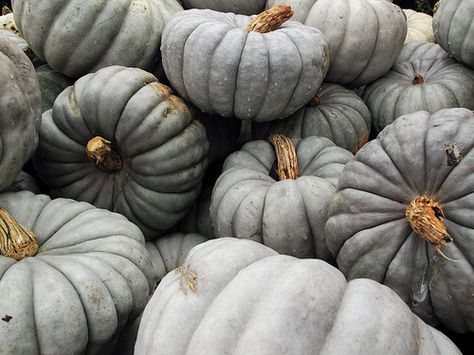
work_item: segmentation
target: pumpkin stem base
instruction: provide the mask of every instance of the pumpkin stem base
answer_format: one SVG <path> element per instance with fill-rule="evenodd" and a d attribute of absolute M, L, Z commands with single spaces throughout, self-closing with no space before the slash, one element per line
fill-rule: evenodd
<path fill-rule="evenodd" d="M 444 218 L 445 218 L 441 204 L 432 196 L 419 196 L 410 202 L 406 209 L 405 214 L 413 231 L 424 240 L 434 245 L 434 251 L 449 261 L 457 261 L 446 256 L 441 250 L 441 246 L 446 246 L 454 240 L 447 231 Z"/>
<path fill-rule="evenodd" d="M 112 150 L 111 142 L 99 136 L 97 136 L 88 141 L 86 148 L 86 152 L 89 159 L 95 163 L 98 168 L 106 172 L 111 173 L 119 172 L 122 168 L 122 160 L 119 154 Z"/>

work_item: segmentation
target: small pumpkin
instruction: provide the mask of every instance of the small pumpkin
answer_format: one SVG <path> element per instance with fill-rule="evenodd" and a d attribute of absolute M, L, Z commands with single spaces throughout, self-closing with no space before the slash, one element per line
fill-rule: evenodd
<path fill-rule="evenodd" d="M 451 55 L 459 61 L 469 66 L 474 69 L 474 4 L 472 0 L 440 0 L 438 9 L 433 16 L 433 25 L 434 35 L 437 43 Z"/>
<path fill-rule="evenodd" d="M 400 7 L 388 1 L 380 0 L 287 0 L 286 3 L 295 9 L 295 20 L 309 26 L 317 28 L 326 36 L 330 49 L 330 67 L 324 81 L 357 87 L 370 83 L 384 74 L 390 69 L 402 47 L 407 33 L 406 17 Z M 281 0 L 268 0 L 266 6 L 270 7 Z"/>
<path fill-rule="evenodd" d="M 63 91 L 54 102 L 53 109 L 44 113 L 40 133 L 40 141 L 34 160 L 35 166 L 41 179 L 48 185 L 52 196 L 72 198 L 123 214 L 140 227 L 147 239 L 155 238 L 176 225 L 191 207 L 199 193 L 207 164 L 208 143 L 205 129 L 201 123 L 194 119 L 191 111 L 181 99 L 173 95 L 170 88 L 158 82 L 153 75 L 137 68 L 128 68 L 120 66 L 111 66 L 85 76 Z"/>
<path fill-rule="evenodd" d="M 338 266 L 348 279 L 371 278 L 388 286 L 398 293 L 416 314 L 431 324 L 441 323 L 455 332 L 474 332 L 474 226 L 472 217 L 474 203 L 473 184 L 474 112 L 461 108 L 442 109 L 434 114 L 422 111 L 401 116 L 383 130 L 376 139 L 365 145 L 357 154 L 355 160 L 347 164 L 339 180 L 338 188 L 330 207 L 326 227 L 327 243 L 331 252 L 337 259 Z"/>
<path fill-rule="evenodd" d="M 404 12 L 407 18 L 407 35 L 405 39 L 405 44 L 410 42 L 419 41 L 435 42 L 432 24 L 433 17 L 428 14 L 422 12 L 418 12 L 411 9 L 403 9 Z"/>
<path fill-rule="evenodd" d="M 0 313 L 3 319 L 0 324 L 1 353 L 9 354 L 104 354 L 120 331 L 129 321 L 133 321 L 143 310 L 154 285 L 150 255 L 146 249 L 143 235 L 138 228 L 121 215 L 97 208 L 87 203 L 64 199 L 51 200 L 47 195 L 36 195 L 28 191 L 0 194 L 0 295 Z"/>
<path fill-rule="evenodd" d="M 9 41 L 7 37 L 0 33 L 0 153 L 0 191 L 11 185 L 23 166 L 31 157 L 38 143 L 38 133 L 41 117 L 40 91 L 37 77 L 32 63 L 19 47 Z"/>
<path fill-rule="evenodd" d="M 176 0 L 144 0 L 140 1 L 126 0 L 101 0 L 90 2 L 71 0 L 17 0 L 13 2 L 14 19 L 21 34 L 35 54 L 56 71 L 69 77 L 76 78 L 110 65 L 121 65 L 151 70 L 160 59 L 159 48 L 163 29 L 168 20 L 183 8 Z"/>
<path fill-rule="evenodd" d="M 292 11 L 290 7 L 281 4 L 254 18 L 247 16 L 208 10 L 193 9 L 180 12 L 168 23 L 164 30 L 161 49 L 164 69 L 169 80 L 181 97 L 190 101 L 203 111 L 207 113 L 246 120 L 267 121 L 286 117 L 305 105 L 316 93 L 327 71 L 329 64 L 329 50 L 325 37 L 319 30 L 292 21 L 284 22 L 291 17 Z"/>
<path fill-rule="evenodd" d="M 222 173 L 216 182 L 211 196 L 210 214 L 216 238 L 234 237 L 254 240 L 264 244 L 282 253 L 299 257 L 316 257 L 330 260 L 323 229 L 327 216 L 327 208 L 335 192 L 335 186 L 345 164 L 354 158 L 350 152 L 336 146 L 329 139 L 322 137 L 311 137 L 293 141 L 281 134 L 270 137 L 271 142 L 260 140 L 250 142 L 244 145 L 241 150 L 230 155 L 225 161 Z"/>
<path fill-rule="evenodd" d="M 403 48 L 394 64 L 388 73 L 365 88 L 363 98 L 370 110 L 375 131 L 378 132 L 401 115 L 418 111 L 427 111 L 433 113 L 443 108 L 460 107 L 474 109 L 474 71 L 451 58 L 438 44 L 421 41 L 407 43 Z"/>
<path fill-rule="evenodd" d="M 338 146 L 348 150 L 355 154 L 368 140 L 370 132 L 371 122 L 370 112 L 362 99 L 355 93 L 337 84 L 323 83 L 315 97 L 304 107 L 285 119 L 263 123 L 253 123 L 252 128 L 253 139 L 265 139 L 274 134 L 282 134 L 291 138 L 305 138 L 311 136 L 320 136 L 329 138 Z"/>
<path fill-rule="evenodd" d="M 389 288 L 367 279 L 360 279 L 347 282 L 341 272 L 323 261 L 315 259 L 299 259 L 278 254 L 271 249 L 253 241 L 225 238 L 205 242 L 193 248 L 182 266 L 169 273 L 161 282 L 146 307 L 141 320 L 134 354 L 147 355 L 196 355 L 200 354 L 215 355 L 229 354 L 242 355 L 278 355 L 291 354 L 306 355 L 321 354 L 342 355 L 350 353 L 355 355 L 378 354 L 461 354 L 454 344 L 444 335 L 415 316 L 397 295 Z"/>
<path fill-rule="evenodd" d="M 261 12 L 264 8 L 266 0 L 182 0 L 182 4 L 185 9 L 195 8 L 202 9 L 209 9 L 221 12 L 232 12 L 236 14 L 252 15 Z"/>

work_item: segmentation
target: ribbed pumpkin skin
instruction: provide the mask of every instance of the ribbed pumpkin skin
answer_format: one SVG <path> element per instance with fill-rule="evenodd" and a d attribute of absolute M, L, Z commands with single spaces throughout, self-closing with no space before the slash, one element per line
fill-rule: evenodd
<path fill-rule="evenodd" d="M 140 69 L 113 66 L 102 69 L 96 73 L 86 75 L 62 92 L 55 101 L 53 109 L 44 113 L 38 149 L 34 162 L 40 177 L 50 187 L 52 196 L 68 197 L 89 202 L 99 207 L 122 213 L 141 228 L 147 239 L 153 238 L 172 227 L 183 217 L 199 194 L 201 182 L 207 165 L 208 144 L 205 129 L 198 121 L 194 120 L 191 112 L 181 99 L 173 95 L 171 89 L 159 83 L 154 76 Z M 99 169 L 86 155 L 86 146 L 89 140 L 98 135 L 112 142 L 112 147 L 122 158 L 123 168 L 114 174 Z"/>
<path fill-rule="evenodd" d="M 26 162 L 32 155 L 38 143 L 38 131 L 41 119 L 40 91 L 37 77 L 32 63 L 19 47 L 9 41 L 4 35 L 0 34 L 0 191 L 8 187 L 14 180 Z"/>
<path fill-rule="evenodd" d="M 289 256 L 277 255 L 273 250 L 255 242 L 227 238 L 205 242 L 192 249 L 183 265 L 188 272 L 188 278 L 184 277 L 183 270 L 169 273 L 161 282 L 144 311 L 135 348 L 135 354 L 146 355 L 285 355 L 345 355 L 349 352 L 355 355 L 378 354 L 430 354 L 462 354 L 449 339 L 437 330 L 428 326 L 415 316 L 397 295 L 388 288 L 371 280 L 363 279 L 347 282 L 339 270 L 320 260 L 312 259 L 301 260 Z M 190 280 L 194 273 L 195 293 L 191 290 L 186 280 Z"/>
<path fill-rule="evenodd" d="M 433 16 L 433 25 L 434 35 L 437 43 L 459 61 L 469 66 L 474 69 L 474 2 L 471 0 L 441 0 L 438 9 Z"/>
<path fill-rule="evenodd" d="M 234 237 L 254 240 L 264 244 L 282 253 L 299 257 L 316 257 L 330 260 L 323 231 L 326 220 L 327 208 L 335 192 L 335 186 L 345 164 L 354 158 L 351 153 L 334 145 L 329 139 L 322 137 L 309 137 L 303 140 L 294 140 L 298 158 L 299 178 L 295 180 L 289 179 L 278 181 L 269 175 L 276 158 L 273 146 L 269 142 L 261 140 L 249 142 L 243 146 L 241 150 L 230 155 L 225 161 L 222 173 L 216 182 L 212 193 L 210 211 L 215 237 Z"/>
<path fill-rule="evenodd" d="M 323 83 L 317 94 L 319 101 L 319 105 L 315 106 L 310 103 L 287 118 L 281 120 L 264 123 L 254 123 L 252 129 L 252 134 L 255 139 L 263 139 L 268 137 L 273 134 L 280 133 L 292 138 L 305 138 L 311 136 L 320 136 L 328 138 L 333 141 L 336 145 L 355 153 L 361 146 L 367 142 L 369 136 L 371 124 L 370 112 L 362 99 L 355 93 L 337 84 Z"/>
<path fill-rule="evenodd" d="M 205 236 L 210 239 L 215 237 L 212 225 L 212 221 L 210 215 L 210 207 L 213 185 L 204 185 L 198 198 L 186 215 L 179 223 L 177 227 L 177 231 L 192 234 L 196 233 Z"/>
<path fill-rule="evenodd" d="M 25 191 L 0 195 L 0 205 L 12 214 L 21 224 L 30 229 L 36 234 L 40 247 L 37 255 L 19 261 L 0 255 L 0 314 L 13 317 L 9 322 L 0 321 L 1 354 L 92 354 L 107 353 L 110 343 L 127 322 L 136 318 L 143 310 L 153 286 L 153 282 L 150 255 L 145 247 L 143 235 L 138 228 L 121 215 L 97 208 L 89 204 L 66 199 L 51 200 L 47 195 L 36 195 Z"/>
<path fill-rule="evenodd" d="M 2 191 L 2 193 L 9 192 L 17 192 L 21 191 L 26 190 L 30 191 L 36 194 L 40 194 L 41 190 L 34 178 L 29 174 L 25 171 L 21 170 L 13 182 L 9 187 Z"/>
<path fill-rule="evenodd" d="M 458 62 L 451 57 L 437 44 L 421 41 L 406 43 L 390 71 L 381 78 L 366 87 L 364 91 L 363 98 L 370 110 L 375 131 L 378 132 L 401 115 L 418 111 L 427 111 L 432 113 L 445 108 L 462 107 L 474 110 L 474 71 Z M 421 74 L 425 81 L 420 84 L 413 84 L 416 74 Z"/>
<path fill-rule="evenodd" d="M 162 31 L 167 21 L 182 8 L 176 0 L 116 0 L 112 1 L 104 0 L 91 1 L 75 0 L 17 0 L 13 3 L 14 19 L 21 33 L 33 51 L 51 67 L 56 71 L 70 77 L 76 78 L 110 65 L 121 65 L 146 69 L 151 69 L 160 58 L 159 49 Z"/>
<path fill-rule="evenodd" d="M 429 15 L 425 13 L 416 11 L 409 9 L 403 9 L 404 12 L 407 18 L 407 35 L 405 40 L 405 44 L 411 42 L 417 41 L 421 41 L 434 42 L 434 35 L 432 25 L 433 18 Z"/>
<path fill-rule="evenodd" d="M 419 112 L 402 116 L 382 131 L 376 140 L 370 142 L 358 152 L 354 161 L 347 164 L 339 180 L 338 191 L 331 204 L 326 227 L 327 243 L 332 253 L 336 256 L 339 269 L 350 279 L 362 277 L 373 279 L 390 287 L 424 320 L 431 323 L 440 322 L 456 332 L 474 331 L 474 275 L 472 271 L 474 263 L 474 226 L 471 209 L 474 204 L 473 183 L 473 149 L 474 113 L 466 109 L 453 108 L 438 111 L 434 114 Z M 453 262 L 445 259 L 435 252 L 434 246 L 421 238 L 413 231 L 405 215 L 406 208 L 413 199 L 424 194 L 434 196 L 442 206 L 446 221 L 447 230 L 454 240 L 448 246 L 441 249 L 447 256 L 460 262 Z M 464 156 L 458 165 L 448 165 L 444 145 L 455 143 L 460 147 Z"/>
<path fill-rule="evenodd" d="M 263 10 L 266 2 L 266 0 L 181 0 L 182 4 L 185 9 L 195 8 L 204 9 L 209 9 L 222 12 L 232 12 L 238 14 L 249 15 L 256 14 Z"/>
<path fill-rule="evenodd" d="M 330 67 L 324 81 L 357 87 L 367 84 L 380 77 L 389 70 L 403 45 L 406 35 L 406 17 L 399 7 L 387 1 L 379 0 L 310 0 L 306 1 L 296 0 L 285 1 L 288 5 L 293 6 L 297 14 L 294 18 L 308 26 L 316 27 L 323 32 L 328 41 L 331 53 Z M 279 0 L 268 0 L 266 7 L 270 7 L 279 2 Z"/>
<path fill-rule="evenodd" d="M 60 93 L 68 87 L 74 84 L 74 80 L 67 77 L 55 71 L 46 64 L 40 66 L 36 68 L 36 72 L 38 77 L 40 88 L 42 105 L 41 103 L 43 113 L 52 108 L 55 100 Z"/>
<path fill-rule="evenodd" d="M 327 71 L 329 63 L 329 54 L 326 40 L 319 30 L 303 26 L 299 23 L 290 21 L 285 23 L 277 29 L 267 33 L 247 32 L 247 27 L 252 17 L 206 10 L 191 9 L 177 14 L 164 29 L 161 49 L 164 69 L 168 78 L 173 86 L 182 97 L 192 102 L 204 112 L 229 117 L 234 117 L 244 120 L 267 121 L 286 117 L 306 104 L 316 93 Z"/>

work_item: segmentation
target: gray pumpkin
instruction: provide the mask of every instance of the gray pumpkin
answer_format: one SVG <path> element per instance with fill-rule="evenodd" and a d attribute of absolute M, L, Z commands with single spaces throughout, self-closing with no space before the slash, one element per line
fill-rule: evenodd
<path fill-rule="evenodd" d="M 22 170 L 21 170 L 17 176 L 14 181 L 9 187 L 2 191 L 2 193 L 9 192 L 17 192 L 21 191 L 26 190 L 30 191 L 36 194 L 40 194 L 41 190 L 34 178 L 28 173 Z"/>
<path fill-rule="evenodd" d="M 74 84 L 74 80 L 63 75 L 55 71 L 47 65 L 45 64 L 36 68 L 36 72 L 38 77 L 40 88 L 41 93 L 42 109 L 43 113 L 52 108 L 54 103 L 54 101 L 61 92 L 68 87 Z"/>
<path fill-rule="evenodd" d="M 35 54 L 56 71 L 70 77 L 76 78 L 110 65 L 120 65 L 150 69 L 154 67 L 160 56 L 159 48 L 163 28 L 169 19 L 183 8 L 176 0 L 145 0 L 141 1 L 121 0 L 76 1 L 72 0 L 16 0 L 13 4 L 14 18 L 20 32 Z"/>
<path fill-rule="evenodd" d="M 309 137 L 302 140 L 294 140 L 295 151 L 293 155 L 297 161 L 297 174 L 292 177 L 279 176 L 274 178 L 271 171 L 278 154 L 278 160 L 280 155 L 269 142 L 261 140 L 249 142 L 243 146 L 241 150 L 229 156 L 224 163 L 223 171 L 213 189 L 210 208 L 211 219 L 216 237 L 233 237 L 249 239 L 262 243 L 282 253 L 300 257 L 316 257 L 331 260 L 327 249 L 324 231 L 328 206 L 335 192 L 335 186 L 345 164 L 354 158 L 350 152 L 336 146 L 329 139 L 322 137 Z M 281 170 L 278 161 L 276 170 Z"/>
<path fill-rule="evenodd" d="M 266 0 L 182 0 L 181 3 L 185 9 L 195 8 L 202 9 L 209 9 L 221 12 L 232 12 L 237 14 L 241 14 L 248 15 L 256 14 L 263 10 L 266 2 Z"/>
<path fill-rule="evenodd" d="M 0 194 L 0 206 L 5 209 L 25 228 L 30 229 L 37 239 L 37 254 L 18 260 L 0 254 L 0 313 L 3 319 L 0 324 L 1 354 L 102 354 L 110 352 L 110 344 L 129 321 L 133 321 L 143 310 L 153 287 L 153 278 L 150 254 L 146 249 L 143 235 L 138 228 L 121 215 L 97 208 L 89 204 L 66 199 L 51 200 L 48 196 L 23 192 Z M 0 238 L 6 237 L 17 241 L 19 227 L 10 220 L 5 220 L 2 212 L 2 231 Z M 4 247 L 4 238 L 0 244 Z"/>
<path fill-rule="evenodd" d="M 255 242 L 227 238 L 208 241 L 193 248 L 182 266 L 166 276 L 155 291 L 143 314 L 135 347 L 135 354 L 146 355 L 307 355 L 318 355 L 417 354 L 449 355 L 461 353 L 447 337 L 415 316 L 397 295 L 389 288 L 367 279 L 361 279 L 347 282 L 340 271 L 321 260 L 311 259 L 300 260 L 289 256 L 279 255 L 273 250 Z"/>
<path fill-rule="evenodd" d="M 164 69 L 168 78 L 173 86 L 182 97 L 192 102 L 204 112 L 244 120 L 267 121 L 286 117 L 305 105 L 316 93 L 327 71 L 329 63 L 329 49 L 324 35 L 318 30 L 291 21 L 281 24 L 275 29 L 265 33 L 247 30 L 252 18 L 247 16 L 206 10 L 191 9 L 177 14 L 164 29 L 161 49 Z"/>
<path fill-rule="evenodd" d="M 407 33 L 406 17 L 403 12 L 398 6 L 383 0 L 342 0 L 338 1 L 330 0 L 290 0 L 285 2 L 295 9 L 295 20 L 321 30 L 327 38 L 331 53 L 330 66 L 325 81 L 358 87 L 369 83 L 381 76 L 389 70 L 402 47 Z M 278 0 L 267 0 L 267 8 L 280 1 Z"/>
<path fill-rule="evenodd" d="M 264 123 L 254 123 L 252 129 L 253 139 L 263 139 L 277 133 L 285 135 L 291 138 L 305 138 L 311 136 L 320 136 L 330 138 L 336 145 L 354 153 L 368 141 L 371 124 L 370 112 L 362 99 L 355 93 L 337 84 L 323 83 L 316 96 L 304 107 L 285 119 Z"/>
<path fill-rule="evenodd" d="M 41 119 L 41 109 L 39 83 L 33 65 L 29 59 L 18 46 L 9 41 L 7 37 L 0 33 L 0 152 L 0 191 L 8 187 L 14 180 L 26 162 L 30 159 L 38 143 L 38 131 Z"/>
<path fill-rule="evenodd" d="M 427 111 L 433 113 L 444 108 L 462 107 L 474 110 L 474 71 L 458 62 L 451 57 L 437 44 L 421 41 L 407 43 L 403 48 L 391 69 L 381 78 L 366 87 L 364 91 L 363 98 L 370 110 L 375 131 L 378 132 L 401 115 L 418 111 Z"/>
<path fill-rule="evenodd" d="M 39 144 L 34 162 L 41 179 L 48 185 L 53 196 L 66 197 L 89 202 L 99 207 L 122 213 L 141 228 L 147 239 L 153 238 L 174 226 L 186 213 L 198 195 L 207 164 L 208 143 L 205 130 L 201 123 L 193 119 L 192 113 L 182 100 L 173 95 L 170 88 L 158 82 L 153 75 L 140 69 L 112 66 L 82 77 L 60 94 L 54 103 L 53 109 L 43 113 Z"/>
<path fill-rule="evenodd" d="M 350 279 L 363 277 L 373 279 L 390 287 L 424 320 L 434 324 L 440 322 L 456 332 L 474 332 L 474 225 L 472 216 L 474 203 L 473 184 L 474 112 L 461 108 L 443 109 L 433 114 L 423 111 L 401 116 L 379 134 L 377 139 L 370 142 L 357 153 L 355 160 L 347 164 L 339 180 L 338 191 L 331 204 L 328 221 L 325 227 L 329 249 L 337 259 L 338 268 Z"/>
<path fill-rule="evenodd" d="M 469 66 L 474 69 L 474 2 L 471 0 L 443 0 L 439 2 L 439 6 L 433 17 L 433 29 L 436 42 L 459 61 Z"/>

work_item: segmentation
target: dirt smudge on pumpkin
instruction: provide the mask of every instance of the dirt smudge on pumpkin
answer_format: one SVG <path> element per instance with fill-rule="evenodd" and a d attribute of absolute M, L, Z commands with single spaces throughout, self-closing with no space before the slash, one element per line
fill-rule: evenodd
<path fill-rule="evenodd" d="M 196 293 L 197 291 L 197 274 L 186 266 L 180 266 L 174 270 L 176 271 L 174 272 L 181 274 L 180 280 L 179 283 L 179 289 L 185 294 L 183 295 L 187 295 L 189 291 Z"/>
<path fill-rule="evenodd" d="M 359 149 L 361 148 L 368 142 L 369 134 L 367 131 L 366 133 L 364 133 L 362 137 L 357 141 L 356 146 L 352 149 L 352 153 L 355 154 L 356 154 Z"/>

